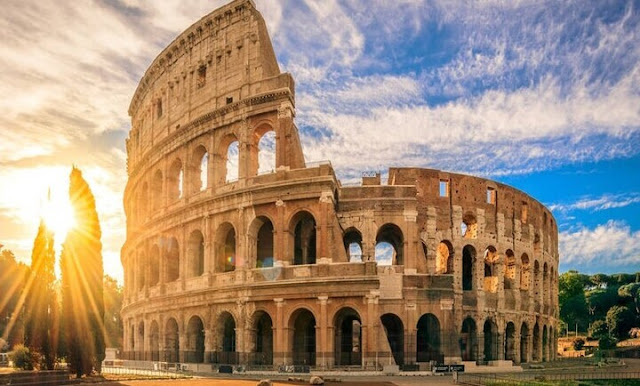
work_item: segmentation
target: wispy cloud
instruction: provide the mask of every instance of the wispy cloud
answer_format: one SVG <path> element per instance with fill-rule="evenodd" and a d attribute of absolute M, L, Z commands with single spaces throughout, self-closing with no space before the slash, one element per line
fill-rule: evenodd
<path fill-rule="evenodd" d="M 572 203 L 563 203 L 553 204 L 548 207 L 553 211 L 567 212 L 576 210 L 599 211 L 616 208 L 620 208 L 635 204 L 640 203 L 640 193 L 625 193 L 623 194 L 606 194 L 599 197 L 586 197 Z"/>

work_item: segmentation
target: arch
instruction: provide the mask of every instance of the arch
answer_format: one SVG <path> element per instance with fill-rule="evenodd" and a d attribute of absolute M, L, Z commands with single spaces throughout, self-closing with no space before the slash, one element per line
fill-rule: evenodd
<path fill-rule="evenodd" d="M 138 325 L 137 331 L 138 337 L 138 341 L 140 345 L 139 350 L 136 351 L 136 359 L 143 360 L 145 355 L 144 351 L 145 329 L 144 322 L 140 321 Z"/>
<path fill-rule="evenodd" d="M 548 362 L 548 350 L 549 346 L 548 339 L 548 329 L 546 325 L 542 327 L 542 361 L 546 362 L 547 360 Z"/>
<path fill-rule="evenodd" d="M 165 361 L 171 363 L 175 363 L 180 361 L 179 329 L 177 321 L 173 318 L 169 318 L 166 323 L 165 330 Z"/>
<path fill-rule="evenodd" d="M 543 266 L 543 273 L 542 286 L 541 290 L 543 293 L 544 297 L 548 297 L 548 289 L 550 288 L 549 283 L 549 275 L 548 264 L 545 262 Z"/>
<path fill-rule="evenodd" d="M 404 364 L 404 328 L 402 320 L 396 315 L 391 313 L 388 313 L 381 316 L 380 319 L 383 327 L 396 365 L 401 366 Z"/>
<path fill-rule="evenodd" d="M 514 252 L 510 249 L 505 250 L 506 266 L 504 280 L 504 289 L 512 289 L 515 287 L 516 273 L 516 262 Z"/>
<path fill-rule="evenodd" d="M 485 249 L 484 256 L 484 278 L 496 276 L 496 268 L 495 266 L 499 259 L 496 248 L 490 245 Z"/>
<path fill-rule="evenodd" d="M 521 261 L 520 284 L 520 289 L 523 290 L 528 291 L 530 286 L 530 263 L 528 255 L 524 252 L 521 256 Z"/>
<path fill-rule="evenodd" d="M 345 307 L 337 311 L 333 319 L 333 324 L 335 333 L 334 356 L 336 366 L 350 366 L 362 364 L 362 322 L 359 313 L 351 307 Z"/>
<path fill-rule="evenodd" d="M 167 249 L 165 255 L 165 281 L 168 282 L 174 281 L 179 279 L 180 273 L 180 257 L 178 241 L 174 236 L 167 242 Z"/>
<path fill-rule="evenodd" d="M 237 265 L 236 246 L 236 232 L 234 227 L 230 222 L 225 222 L 218 227 L 215 240 L 216 250 L 216 272 L 228 272 L 235 271 Z"/>
<path fill-rule="evenodd" d="M 316 321 L 314 316 L 307 308 L 300 308 L 292 314 L 289 321 L 290 335 L 290 340 L 291 344 L 290 351 L 292 353 L 294 365 L 304 365 L 315 366 L 316 360 Z"/>
<path fill-rule="evenodd" d="M 454 258 L 454 249 L 451 242 L 447 240 L 442 240 L 439 244 L 437 249 L 436 260 L 436 274 L 453 274 Z"/>
<path fill-rule="evenodd" d="M 250 236 L 255 237 L 255 260 L 257 268 L 269 267 L 273 267 L 275 262 L 274 249 L 274 244 L 275 240 L 274 233 L 274 227 L 272 222 L 267 216 L 260 216 L 255 219 L 250 228 Z"/>
<path fill-rule="evenodd" d="M 441 348 L 440 325 L 438 318 L 434 315 L 430 313 L 421 316 L 417 323 L 416 362 L 423 362 L 436 361 L 439 363 L 444 363 L 444 356 Z"/>
<path fill-rule="evenodd" d="M 191 161 L 189 167 L 190 183 L 190 187 L 189 191 L 192 193 L 197 193 L 206 190 L 208 186 L 208 172 L 209 154 L 205 146 L 199 145 L 194 150 L 191 157 Z"/>
<path fill-rule="evenodd" d="M 484 338 L 484 360 L 488 362 L 489 361 L 494 361 L 498 359 L 498 354 L 500 345 L 499 340 L 499 335 L 497 326 L 495 322 L 491 319 L 487 319 L 484 324 L 483 330 Z"/>
<path fill-rule="evenodd" d="M 548 347 L 549 345 L 547 360 L 551 361 L 555 360 L 555 355 L 557 350 L 556 348 L 554 330 L 552 326 L 550 324 L 549 328 L 548 337 Z"/>
<path fill-rule="evenodd" d="M 387 223 L 380 227 L 376 236 L 376 241 L 375 258 L 379 265 L 403 265 L 404 263 L 403 257 L 404 243 L 402 230 L 396 225 L 392 223 Z"/>
<path fill-rule="evenodd" d="M 533 341 L 532 356 L 532 360 L 535 362 L 540 361 L 540 343 L 541 345 L 540 336 L 540 328 L 538 323 L 536 322 L 533 329 Z"/>
<path fill-rule="evenodd" d="M 344 232 L 343 241 L 347 257 L 349 262 L 363 262 L 362 249 L 362 236 L 360 231 L 353 227 L 351 227 Z"/>
<path fill-rule="evenodd" d="M 224 158 L 225 162 L 224 173 L 225 179 L 225 183 L 236 182 L 239 178 L 239 167 L 240 162 L 239 155 L 240 151 L 239 147 L 239 143 L 236 139 L 228 144 L 225 154 Z"/>
<path fill-rule="evenodd" d="M 316 222 L 314 216 L 309 212 L 304 210 L 295 214 L 292 218 L 289 229 L 292 233 L 294 238 L 293 243 L 293 265 L 310 264 L 316 264 Z"/>
<path fill-rule="evenodd" d="M 528 362 L 529 344 L 529 329 L 527 323 L 523 322 L 521 326 L 520 335 L 520 363 L 524 363 Z"/>
<path fill-rule="evenodd" d="M 516 351 L 515 338 L 516 328 L 514 322 L 508 322 L 505 331 L 505 335 L 504 356 L 505 360 L 510 360 L 515 363 L 517 358 L 516 357 Z"/>
<path fill-rule="evenodd" d="M 534 283 L 534 289 L 535 301 L 539 303 L 541 292 L 541 274 L 540 265 L 537 259 L 534 262 L 534 277 L 533 275 Z"/>
<path fill-rule="evenodd" d="M 188 274 L 187 277 L 194 277 L 201 276 L 204 272 L 204 236 L 199 230 L 195 230 L 190 233 L 187 245 L 187 263 L 188 267 L 187 270 Z"/>
<path fill-rule="evenodd" d="M 137 266 L 137 276 L 138 280 L 137 282 L 138 288 L 137 286 L 138 291 L 142 291 L 145 287 L 146 281 L 147 263 L 145 253 L 141 251 L 138 255 Z"/>
<path fill-rule="evenodd" d="M 169 202 L 171 202 L 182 198 L 183 194 L 183 182 L 184 174 L 182 162 L 178 157 L 172 163 L 170 167 L 167 182 L 167 189 Z"/>
<path fill-rule="evenodd" d="M 194 315 L 189 320 L 186 333 L 185 362 L 194 363 L 204 363 L 204 351 L 205 349 L 204 344 L 205 340 L 204 329 L 204 324 L 202 320 L 199 316 Z"/>
<path fill-rule="evenodd" d="M 252 318 L 253 320 L 251 335 L 252 350 L 251 351 L 250 364 L 257 365 L 273 365 L 273 322 L 271 316 L 265 311 L 261 310 L 255 312 Z"/>
<path fill-rule="evenodd" d="M 155 320 L 151 322 L 150 328 L 149 339 L 150 356 L 150 360 L 155 361 L 160 361 L 160 341 L 159 328 L 158 324 Z"/>
<path fill-rule="evenodd" d="M 466 212 L 463 216 L 461 227 L 461 233 L 463 238 L 468 239 L 476 239 L 478 233 L 477 220 L 475 216 L 472 212 Z"/>
<path fill-rule="evenodd" d="M 236 350 L 236 323 L 234 317 L 230 312 L 224 311 L 218 316 L 216 326 L 216 335 L 218 342 L 216 357 L 214 360 L 215 363 L 228 364 L 238 364 L 238 358 Z"/>
<path fill-rule="evenodd" d="M 257 162 L 258 160 L 257 174 L 263 174 L 271 173 L 275 172 L 276 166 L 276 136 L 275 131 L 268 126 L 264 125 L 265 130 L 260 133 L 256 141 L 258 151 Z M 261 131 L 256 131 L 257 135 Z"/>
<path fill-rule="evenodd" d="M 478 346 L 477 329 L 475 321 L 471 317 L 467 317 L 462 323 L 461 336 L 459 340 L 461 355 L 463 361 L 477 361 L 478 355 Z"/>
<path fill-rule="evenodd" d="M 157 210 L 162 207 L 163 199 L 162 189 L 163 179 L 163 175 L 160 170 L 156 170 L 153 176 L 151 188 L 152 192 L 152 206 L 153 210 Z"/>
<path fill-rule="evenodd" d="M 475 289 L 474 282 L 474 268 L 476 256 L 476 251 L 474 247 L 470 245 L 465 245 L 463 249 L 462 268 L 462 282 L 463 290 L 471 290 Z"/>
<path fill-rule="evenodd" d="M 160 261 L 161 257 L 159 248 L 157 244 L 154 244 L 151 249 L 149 257 L 149 286 L 154 286 L 158 284 L 160 279 L 159 269 L 160 265 Z"/>

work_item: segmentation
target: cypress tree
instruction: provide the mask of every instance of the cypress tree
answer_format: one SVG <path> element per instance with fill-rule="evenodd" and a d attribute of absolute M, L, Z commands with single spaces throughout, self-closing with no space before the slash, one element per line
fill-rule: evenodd
<path fill-rule="evenodd" d="M 64 243 L 61 258 L 63 309 L 64 313 L 65 343 L 67 350 L 67 360 L 71 370 L 79 378 L 84 374 L 90 374 L 93 368 L 100 373 L 105 351 L 104 334 L 103 268 L 101 250 L 101 230 L 95 206 L 95 200 L 90 188 L 79 169 L 73 167 L 70 176 L 69 197 L 75 216 L 75 225 L 68 233 Z"/>
<path fill-rule="evenodd" d="M 25 344 L 31 350 L 42 354 L 45 368 L 52 371 L 56 362 L 58 330 L 57 305 L 57 295 L 55 285 L 55 274 L 54 270 L 55 262 L 54 239 L 52 231 L 46 226 L 45 222 L 41 220 L 34 243 L 32 252 L 30 277 L 28 281 L 30 285 L 27 293 L 25 339 Z"/>

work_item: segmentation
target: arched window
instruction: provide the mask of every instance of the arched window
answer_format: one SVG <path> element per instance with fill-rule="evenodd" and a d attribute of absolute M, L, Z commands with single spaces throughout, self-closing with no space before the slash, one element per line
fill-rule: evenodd
<path fill-rule="evenodd" d="M 529 290 L 530 276 L 530 264 L 528 255 L 524 252 L 521 257 L 521 261 L 520 284 L 520 289 L 528 291 Z"/>
<path fill-rule="evenodd" d="M 508 322 L 505 331 L 505 336 L 504 353 L 505 359 L 516 363 L 515 337 L 516 329 L 514 322 Z"/>
<path fill-rule="evenodd" d="M 202 234 L 199 230 L 194 230 L 196 231 L 191 232 L 187 246 L 188 266 L 188 277 L 192 277 L 201 276 L 204 272 L 204 238 Z"/>
<path fill-rule="evenodd" d="M 140 252 L 138 256 L 138 267 L 137 271 L 138 275 L 138 290 L 140 291 L 144 289 L 146 282 L 146 274 L 148 261 L 147 263 L 146 258 L 144 252 Z"/>
<path fill-rule="evenodd" d="M 216 261 L 217 263 L 216 268 L 217 272 L 230 272 L 236 270 L 236 233 L 234 227 L 228 222 L 221 225 L 216 232 L 216 248 L 217 254 Z"/>
<path fill-rule="evenodd" d="M 257 311 L 252 318 L 253 322 L 253 329 L 250 331 L 251 335 L 251 347 L 253 348 L 251 364 L 258 365 L 269 365 L 273 364 L 273 321 L 269 314 L 263 311 Z"/>
<path fill-rule="evenodd" d="M 362 236 L 360 232 L 355 228 L 350 228 L 345 231 L 343 238 L 343 242 L 345 249 L 349 262 L 363 262 L 362 249 Z"/>
<path fill-rule="evenodd" d="M 191 161 L 189 171 L 191 183 L 190 184 L 190 192 L 195 193 L 206 190 L 208 186 L 208 166 L 209 154 L 204 146 L 200 145 L 194 150 Z"/>
<path fill-rule="evenodd" d="M 476 251 L 474 247 L 470 245 L 466 245 L 463 249 L 462 270 L 462 282 L 463 290 L 473 290 L 474 288 L 473 282 L 474 270 L 474 264 L 476 257 Z"/>
<path fill-rule="evenodd" d="M 149 338 L 150 344 L 150 361 L 160 361 L 160 341 L 159 328 L 158 324 L 155 320 L 151 322 Z"/>
<path fill-rule="evenodd" d="M 200 317 L 196 316 L 192 316 L 189 320 L 187 327 L 187 333 L 185 357 L 185 361 L 191 363 L 203 363 L 204 361 L 205 340 L 203 323 Z"/>
<path fill-rule="evenodd" d="M 484 254 L 484 278 L 483 287 L 484 291 L 494 293 L 498 292 L 498 283 L 497 270 L 499 263 L 499 257 L 496 248 L 492 246 L 488 246 Z"/>
<path fill-rule="evenodd" d="M 161 256 L 160 255 L 160 251 L 157 245 L 153 245 L 150 253 L 149 260 L 149 268 L 150 272 L 149 283 L 150 286 L 154 286 L 158 284 L 160 277 L 159 272 L 160 260 Z"/>
<path fill-rule="evenodd" d="M 385 332 L 393 357 L 393 358 L 398 366 L 402 366 L 404 363 L 404 329 L 402 321 L 396 314 L 388 313 L 381 316 L 381 322 Z"/>
<path fill-rule="evenodd" d="M 276 136 L 274 131 L 268 131 L 263 134 L 258 143 L 258 174 L 262 174 L 271 173 L 275 172 L 276 164 L 275 153 L 276 155 Z"/>
<path fill-rule="evenodd" d="M 168 242 L 165 258 L 165 281 L 169 282 L 177 280 L 179 278 L 180 256 L 179 251 L 178 242 L 176 238 L 171 238 Z"/>
<path fill-rule="evenodd" d="M 165 330 L 165 356 L 164 361 L 171 363 L 176 363 L 180 361 L 179 352 L 180 354 L 179 333 L 178 324 L 174 318 L 167 319 Z"/>
<path fill-rule="evenodd" d="M 475 321 L 469 317 L 463 321 L 460 340 L 459 341 L 462 359 L 464 361 L 476 361 L 478 357 L 478 348 L 477 329 Z"/>
<path fill-rule="evenodd" d="M 335 334 L 335 364 L 339 366 L 358 366 L 362 364 L 362 338 L 361 329 L 362 323 L 359 314 L 353 308 L 346 307 L 339 310 L 335 315 L 333 323 Z"/>
<path fill-rule="evenodd" d="M 504 289 L 510 289 L 514 288 L 514 284 L 516 283 L 516 260 L 513 252 L 510 248 L 505 252 L 506 260 L 506 267 L 504 281 Z M 514 328 L 515 330 L 515 325 Z"/>
<path fill-rule="evenodd" d="M 463 238 L 470 239 L 476 239 L 478 234 L 477 223 L 476 217 L 470 212 L 466 212 L 463 217 L 463 220 L 461 226 L 461 233 Z"/>
<path fill-rule="evenodd" d="M 305 309 L 299 309 L 292 314 L 289 323 L 289 328 L 292 330 L 293 338 L 291 342 L 292 346 L 290 349 L 293 355 L 293 364 L 298 365 L 304 365 L 315 366 L 316 360 L 316 323 L 314 315 L 309 311 Z"/>
<path fill-rule="evenodd" d="M 162 187 L 163 181 L 163 176 L 161 170 L 156 170 L 153 177 L 152 182 L 152 199 L 153 203 L 152 205 L 154 210 L 157 210 L 161 208 L 163 203 Z"/>
<path fill-rule="evenodd" d="M 308 264 L 316 264 L 316 223 L 312 214 L 303 210 L 293 217 L 290 228 L 293 232 L 294 238 L 294 250 L 293 256 L 294 258 L 293 265 Z"/>
<path fill-rule="evenodd" d="M 239 141 L 234 141 L 229 144 L 227 149 L 226 156 L 226 183 L 237 181 L 239 177 Z"/>
<path fill-rule="evenodd" d="M 549 295 L 548 291 L 549 287 L 549 281 L 548 266 L 546 262 L 545 262 L 543 266 L 543 279 L 542 292 L 544 293 L 545 299 Z"/>
<path fill-rule="evenodd" d="M 529 333 L 528 325 L 524 321 L 521 326 L 520 337 L 520 363 L 524 363 L 528 362 L 529 345 L 529 341 L 528 337 Z"/>
<path fill-rule="evenodd" d="M 448 240 L 444 240 L 439 243 L 437 250 L 436 261 L 436 274 L 453 274 L 453 266 L 454 260 L 453 256 L 454 252 L 452 244 Z"/>
<path fill-rule="evenodd" d="M 493 361 L 498 359 L 498 355 L 500 348 L 498 328 L 494 321 L 487 319 L 485 322 L 483 330 L 484 334 L 484 357 L 485 361 Z"/>
<path fill-rule="evenodd" d="M 403 256 L 403 234 L 400 228 L 394 224 L 384 224 L 378 231 L 376 239 L 375 257 L 376 261 L 379 265 L 404 265 Z"/>
<path fill-rule="evenodd" d="M 170 168 L 168 179 L 168 186 L 169 200 L 172 201 L 182 198 L 183 194 L 183 172 L 182 163 L 180 159 L 175 159 Z"/>
<path fill-rule="evenodd" d="M 417 323 L 416 362 L 423 362 L 436 361 L 439 363 L 443 363 L 444 358 L 441 351 L 440 338 L 440 324 L 436 316 L 432 314 L 423 314 Z"/>
<path fill-rule="evenodd" d="M 541 279 L 542 281 L 540 266 L 538 260 L 535 260 L 534 265 L 534 294 L 536 301 L 540 300 L 539 296 L 541 293 Z"/>

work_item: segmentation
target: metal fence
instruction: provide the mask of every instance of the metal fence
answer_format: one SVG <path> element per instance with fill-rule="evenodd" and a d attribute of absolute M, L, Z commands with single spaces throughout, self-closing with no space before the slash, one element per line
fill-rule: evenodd
<path fill-rule="evenodd" d="M 477 374 L 457 373 L 457 383 L 461 384 L 474 385 L 500 384 L 501 385 L 539 385 L 543 382 L 550 381 L 594 380 L 634 379 L 640 379 L 640 372 L 600 370 L 596 371 L 570 372 L 565 371 L 551 372 L 530 372 L 514 374 Z"/>
<path fill-rule="evenodd" d="M 159 366 L 153 369 L 112 366 L 102 366 L 102 372 L 106 374 L 139 376 L 143 377 L 164 378 L 185 378 L 186 374 L 182 373 L 182 367 L 178 364 L 167 364 L 167 366 Z"/>

